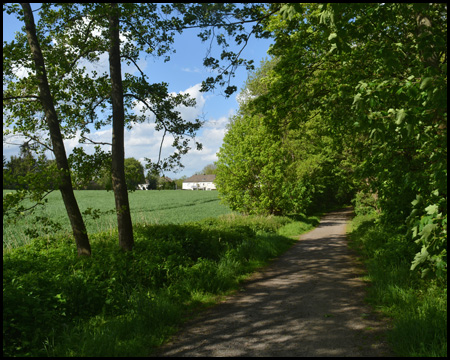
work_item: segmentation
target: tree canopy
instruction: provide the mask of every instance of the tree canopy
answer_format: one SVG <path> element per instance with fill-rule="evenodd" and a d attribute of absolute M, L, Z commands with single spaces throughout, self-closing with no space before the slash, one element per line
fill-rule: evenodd
<path fill-rule="evenodd" d="M 447 4 L 339 4 L 284 4 L 279 13 L 272 16 L 267 27 L 273 34 L 275 41 L 269 52 L 275 58 L 257 72 L 243 91 L 242 98 L 247 99 L 237 119 L 233 118 L 219 155 L 218 168 L 219 190 L 226 201 L 237 208 L 247 203 L 250 195 L 263 211 L 273 212 L 273 201 L 282 204 L 278 211 L 290 211 L 289 203 L 281 203 L 282 195 L 264 191 L 263 179 L 267 179 L 283 194 L 282 188 L 312 182 L 307 191 L 313 203 L 331 199 L 330 195 L 347 194 L 353 190 L 363 191 L 374 198 L 384 221 L 411 233 L 414 242 L 420 245 L 411 268 L 421 267 L 425 276 L 429 271 L 439 276 L 446 272 L 447 176 L 447 40 Z M 260 147 L 254 144 L 258 133 L 265 142 L 263 156 L 270 160 L 265 165 L 257 160 Z M 295 151 L 283 162 L 283 151 L 289 152 L 289 141 Z M 247 160 L 238 165 L 230 160 L 236 156 Z M 271 158 L 270 145 L 277 147 L 276 158 Z M 249 176 L 246 182 L 238 183 L 242 176 Z M 295 176 L 288 180 L 294 166 Z M 307 209 L 307 201 L 299 207 Z M 253 182 L 251 189 L 244 186 Z M 347 188 L 343 193 L 340 184 Z M 236 136 L 242 136 L 239 143 Z"/>

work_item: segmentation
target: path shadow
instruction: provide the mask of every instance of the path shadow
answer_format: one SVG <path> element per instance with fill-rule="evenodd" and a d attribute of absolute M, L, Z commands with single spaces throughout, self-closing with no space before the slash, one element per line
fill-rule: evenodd
<path fill-rule="evenodd" d="M 368 306 L 364 304 L 365 284 L 360 278 L 362 271 L 355 265 L 353 257 L 347 245 L 345 233 L 346 222 L 351 214 L 351 210 L 345 209 L 325 215 L 316 229 L 306 234 L 288 251 L 263 271 L 254 275 L 244 284 L 239 293 L 229 298 L 222 303 L 208 310 L 186 324 L 183 329 L 173 341 L 159 350 L 155 356 L 376 356 L 385 356 L 390 353 L 382 339 L 385 329 L 384 324 L 376 319 Z"/>

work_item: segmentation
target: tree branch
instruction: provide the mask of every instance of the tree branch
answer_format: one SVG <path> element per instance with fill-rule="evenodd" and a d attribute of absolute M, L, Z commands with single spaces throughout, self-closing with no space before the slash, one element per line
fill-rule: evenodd
<path fill-rule="evenodd" d="M 23 212 L 27 212 L 31 210 L 39 205 L 43 205 L 40 202 L 51 193 L 55 190 L 53 189 L 51 190 L 50 190 L 41 197 L 38 201 L 37 203 L 32 206 L 28 208 L 24 209 L 22 209 Z"/>
<path fill-rule="evenodd" d="M 93 144 L 98 145 L 107 145 L 112 146 L 112 144 L 111 143 L 103 142 L 96 142 L 88 138 L 83 135 L 81 135 L 80 138 L 84 140 L 86 140 Z"/>
<path fill-rule="evenodd" d="M 9 96 L 3 97 L 3 101 L 11 100 L 15 100 L 30 99 L 30 98 L 32 99 L 39 100 L 40 98 L 39 96 L 33 95 L 25 95 L 23 96 Z"/>
<path fill-rule="evenodd" d="M 124 58 L 131 61 L 136 67 L 141 74 L 141 76 L 145 79 L 147 77 L 137 64 L 132 58 L 126 55 L 121 54 L 121 58 Z"/>

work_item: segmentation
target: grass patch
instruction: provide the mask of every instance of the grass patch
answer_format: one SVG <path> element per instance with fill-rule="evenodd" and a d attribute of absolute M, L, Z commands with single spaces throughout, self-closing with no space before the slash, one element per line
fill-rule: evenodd
<path fill-rule="evenodd" d="M 179 191 L 163 190 L 161 191 L 136 191 L 129 194 L 131 213 L 133 223 L 162 224 L 180 224 L 231 213 L 229 208 L 220 203 L 217 191 Z M 30 242 L 31 238 L 27 233 L 34 233 L 40 236 L 45 236 L 56 232 L 62 236 L 66 236 L 71 233 L 69 220 L 59 190 L 47 195 L 48 203 L 43 207 L 37 209 L 34 215 L 25 215 L 14 223 L 4 222 L 3 227 L 3 249 L 9 249 L 24 245 Z M 84 212 L 89 209 L 98 209 L 101 213 L 98 219 L 88 215 L 83 216 L 89 234 L 104 232 L 109 232 L 111 236 L 117 226 L 117 218 L 114 211 L 115 205 L 113 192 L 104 190 L 76 190 L 74 192 L 81 211 Z M 45 218 L 61 225 L 62 230 L 56 231 L 52 228 L 43 226 L 43 220 L 36 221 L 36 215 Z M 3 190 L 4 195 L 13 190 Z"/>
<path fill-rule="evenodd" d="M 292 235 L 294 230 L 304 228 L 299 224 L 291 229 L 296 220 L 286 217 L 241 216 L 232 214 L 183 224 L 134 224 L 135 250 L 126 254 L 118 249 L 116 232 L 109 231 L 91 235 L 92 254 L 91 258 L 78 258 L 72 237 L 58 235 L 35 239 L 25 246 L 9 250 L 3 256 L 3 356 L 144 356 L 169 339 L 186 317 L 204 307 L 214 304 L 221 296 L 237 289 L 240 281 L 275 257 L 283 253 L 293 244 L 294 240 L 279 233 L 285 231 Z M 313 224 L 314 218 L 304 218 Z"/>
<path fill-rule="evenodd" d="M 388 339 L 394 352 L 399 356 L 438 357 L 447 357 L 447 283 L 429 279 L 421 279 L 417 273 L 409 271 L 414 254 L 418 251 L 416 244 L 403 234 L 378 222 L 376 216 L 372 214 L 355 217 L 352 222 L 350 238 L 352 247 L 362 255 L 368 271 L 367 278 L 371 285 L 368 289 L 368 302 L 383 313 L 393 319 L 393 327 L 388 334 Z"/>

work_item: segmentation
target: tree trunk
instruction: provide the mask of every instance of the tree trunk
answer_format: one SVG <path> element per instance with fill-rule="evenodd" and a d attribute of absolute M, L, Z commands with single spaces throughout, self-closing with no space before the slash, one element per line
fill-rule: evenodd
<path fill-rule="evenodd" d="M 109 53 L 110 73 L 112 89 L 111 94 L 113 117 L 112 142 L 112 181 L 118 222 L 119 242 L 120 247 L 125 251 L 132 250 L 134 243 L 132 224 L 126 183 L 124 163 L 124 131 L 125 125 L 124 116 L 123 92 L 121 72 L 120 47 L 119 30 L 119 17 L 117 4 L 111 4 L 111 10 L 109 17 L 110 46 Z"/>
<path fill-rule="evenodd" d="M 33 58 L 36 68 L 36 73 L 40 94 L 40 100 L 43 107 L 51 138 L 54 153 L 57 166 L 61 173 L 60 184 L 59 188 L 71 223 L 73 233 L 77 247 L 78 255 L 91 255 L 91 249 L 85 225 L 74 194 L 70 175 L 70 171 L 59 125 L 59 120 L 53 102 L 46 72 L 44 60 L 37 37 L 33 14 L 29 3 L 21 3 L 24 13 L 24 17 L 28 42 L 30 46 Z"/>

